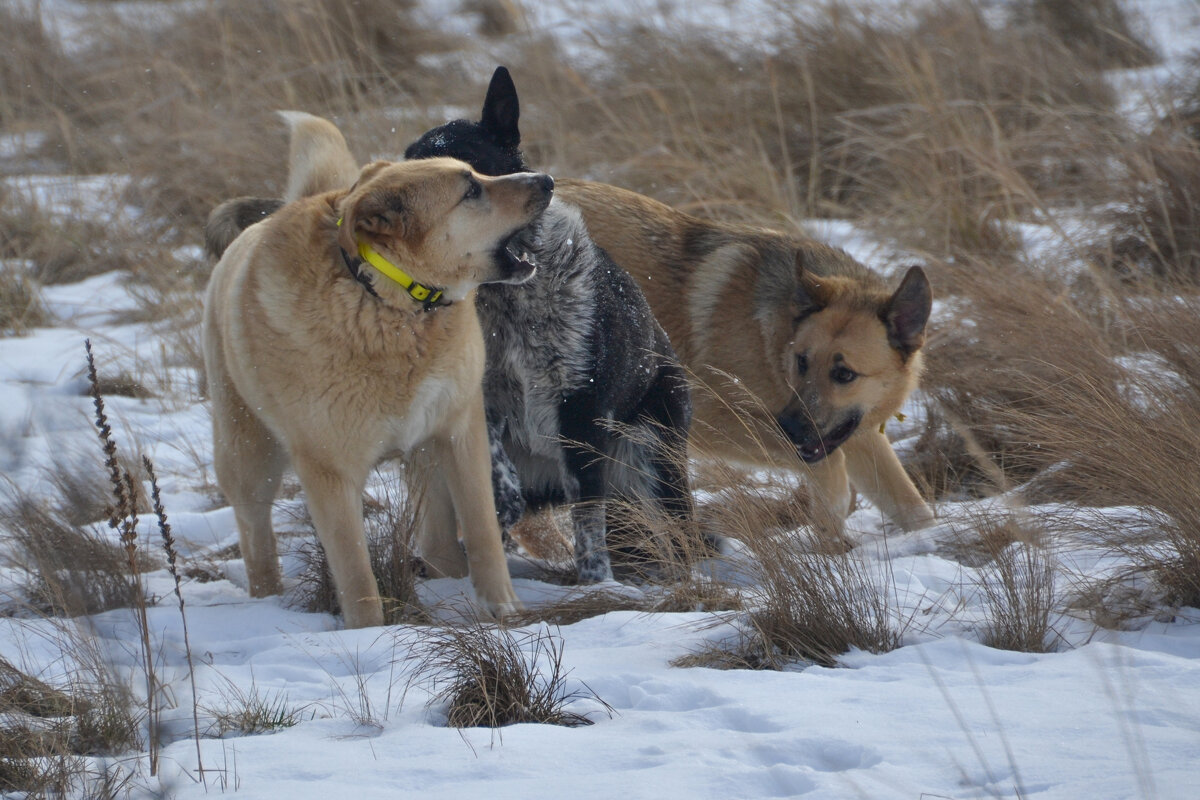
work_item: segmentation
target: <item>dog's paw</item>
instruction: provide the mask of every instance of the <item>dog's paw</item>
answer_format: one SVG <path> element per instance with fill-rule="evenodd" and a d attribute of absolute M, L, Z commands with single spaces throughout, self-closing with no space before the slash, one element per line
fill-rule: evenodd
<path fill-rule="evenodd" d="M 496 620 L 502 620 L 507 616 L 513 615 L 524 611 L 524 607 L 509 582 L 505 580 L 505 585 L 501 585 L 481 588 L 477 586 L 475 591 L 477 604 L 483 615 Z"/>
<path fill-rule="evenodd" d="M 486 616 L 497 621 L 503 621 L 506 617 L 510 617 L 521 613 L 525 610 L 523 604 L 515 596 L 510 600 L 498 601 L 489 601 L 481 600 L 480 605 L 482 610 Z"/>

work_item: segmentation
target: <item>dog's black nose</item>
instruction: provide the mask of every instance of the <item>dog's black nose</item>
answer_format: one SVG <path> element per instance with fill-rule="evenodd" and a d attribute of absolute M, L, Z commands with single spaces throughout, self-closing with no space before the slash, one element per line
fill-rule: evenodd
<path fill-rule="evenodd" d="M 554 178 L 548 174 L 543 174 L 539 176 L 538 186 L 541 190 L 547 193 L 553 192 L 554 187 Z"/>

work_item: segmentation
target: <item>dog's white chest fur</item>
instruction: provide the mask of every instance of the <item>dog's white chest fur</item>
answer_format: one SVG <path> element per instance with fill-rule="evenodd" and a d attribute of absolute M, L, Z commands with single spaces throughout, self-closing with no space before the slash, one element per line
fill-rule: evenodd
<path fill-rule="evenodd" d="M 456 406 L 456 385 L 454 381 L 441 377 L 432 376 L 424 378 L 417 387 L 404 414 L 388 421 L 387 428 L 388 450 L 406 453 L 427 439 L 438 429 L 447 409 Z"/>

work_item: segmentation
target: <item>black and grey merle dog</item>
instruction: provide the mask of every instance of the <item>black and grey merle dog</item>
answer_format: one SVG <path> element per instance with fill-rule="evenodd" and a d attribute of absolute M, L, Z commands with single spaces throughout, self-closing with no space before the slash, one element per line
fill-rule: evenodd
<path fill-rule="evenodd" d="M 692 507 L 686 464 L 686 443 L 691 414 L 688 381 L 663 330 L 635 282 L 590 237 L 577 209 L 555 198 L 539 220 L 512 243 L 538 266 L 534 277 L 519 285 L 491 284 L 479 288 L 476 301 L 487 349 L 484 391 L 493 460 L 493 484 L 502 525 L 510 525 L 520 518 L 525 503 L 534 508 L 551 504 L 570 504 L 575 536 L 575 560 L 581 582 L 612 579 L 607 534 L 606 503 L 611 500 L 651 504 L 691 531 Z M 447 156 L 466 161 L 478 172 L 493 176 L 529 171 L 520 148 L 518 95 L 507 69 L 499 67 L 492 77 L 479 121 L 456 120 L 429 131 L 404 151 L 407 159 Z"/>

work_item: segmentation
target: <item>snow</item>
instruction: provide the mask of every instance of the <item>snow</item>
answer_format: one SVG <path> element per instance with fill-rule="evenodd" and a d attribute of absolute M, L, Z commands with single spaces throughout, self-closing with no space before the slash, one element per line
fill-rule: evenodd
<path fill-rule="evenodd" d="M 851 652 L 836 669 L 801 664 L 782 672 L 673 667 L 672 660 L 738 633 L 733 614 L 612 612 L 561 627 L 531 626 L 561 640 L 570 689 L 582 692 L 568 707 L 595 722 L 579 729 L 527 724 L 497 730 L 449 730 L 423 683 L 411 684 L 412 625 L 346 632 L 335 617 L 293 609 L 286 598 L 250 599 L 240 562 L 225 562 L 214 581 L 186 580 L 182 588 L 203 728 L 241 695 L 256 691 L 297 710 L 296 725 L 269 735 L 204 738 L 199 747 L 207 778 L 199 782 L 184 634 L 171 580 L 163 569 L 148 574 L 150 628 L 170 701 L 162 719 L 168 740 L 156 781 L 141 775 L 136 784 L 184 800 L 223 791 L 242 798 L 324 799 L 348 791 L 358 800 L 415 796 L 430 798 L 488 797 L 903 798 L 1035 797 L 1048 799 L 1193 798 L 1200 769 L 1200 611 L 1178 608 L 1169 622 L 1146 618 L 1130 630 L 1099 629 L 1084 618 L 1062 615 L 1053 620 L 1060 646 L 1050 654 L 1007 653 L 979 643 L 988 614 L 979 570 L 951 560 L 944 545 L 975 530 L 979 517 L 1007 510 L 1056 525 L 1055 592 L 1064 599 L 1085 580 L 1119 572 L 1126 562 L 1086 540 L 1084 520 L 1143 528 L 1155 522 L 1142 508 L 1080 509 L 1055 504 L 1022 509 L 1014 498 L 942 504 L 937 526 L 914 533 L 897 532 L 864 500 L 847 523 L 868 569 L 886 579 L 904 646 L 890 653 Z M 47 471 L 98 451 L 84 379 L 84 338 L 91 338 L 102 374 L 128 371 L 152 382 L 163 343 L 153 325 L 123 323 L 136 302 L 118 274 L 43 290 L 56 326 L 0 341 L 0 473 L 23 491 L 50 496 Z M 120 447 L 154 459 L 182 558 L 190 564 L 214 558 L 237 541 L 232 511 L 212 495 L 209 417 L 205 403 L 196 394 L 184 400 L 108 398 Z M 62 624 L 22 614 L 0 619 L 0 655 L 53 683 L 65 679 L 72 659 L 59 649 Z M 121 176 L 8 178 L 55 213 L 106 218 L 125 180 Z M 1139 4 L 1174 67 L 1195 39 L 1200 13 L 1190 1 Z M 133 614 L 116 609 L 86 623 L 119 674 L 140 685 Z M 894 261 L 894 253 L 847 222 L 811 223 L 811 231 L 872 264 Z M 590 28 L 598 4 L 563 4 L 526 10 L 550 32 L 568 38 Z M 445 620 L 466 612 L 471 594 L 468 581 L 423 581 L 422 596 Z M 704 23 L 753 37 L 757 8 L 713 1 Z M 515 588 L 528 606 L 546 603 L 575 591 L 536 580 L 514 557 Z M 917 396 L 888 430 L 900 450 L 921 430 L 923 408 Z M 1050 228 L 1022 224 L 1020 233 L 1033 257 L 1060 240 Z M 698 17 L 684 4 L 659 3 L 651 18 Z M 76 5 L 56 0 L 43 9 L 75 25 Z M 284 570 L 294 584 L 299 568 L 292 539 L 286 539 Z M 281 500 L 276 524 L 287 530 L 299 505 Z M 141 520 L 145 547 L 155 551 L 153 520 Z M 1139 72 L 1116 80 L 1159 82 L 1163 73 Z M 643 589 L 613 585 L 596 588 L 638 596 Z M 4 158 L 22 144 L 2 140 Z"/>

